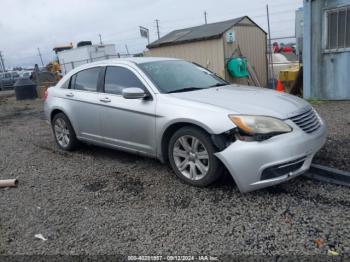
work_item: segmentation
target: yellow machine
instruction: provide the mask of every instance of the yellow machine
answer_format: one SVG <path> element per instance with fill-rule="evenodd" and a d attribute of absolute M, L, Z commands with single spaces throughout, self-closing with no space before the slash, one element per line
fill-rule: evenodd
<path fill-rule="evenodd" d="M 278 80 L 282 81 L 287 92 L 289 93 L 290 90 L 293 84 L 297 77 L 298 73 L 300 69 L 300 65 L 296 65 L 294 66 L 280 71 L 278 76 Z"/>
<path fill-rule="evenodd" d="M 283 81 L 289 82 L 290 81 L 295 81 L 297 75 L 299 71 L 300 67 L 301 66 L 297 65 L 290 68 L 286 69 L 280 71 L 279 74 L 278 80 Z"/>

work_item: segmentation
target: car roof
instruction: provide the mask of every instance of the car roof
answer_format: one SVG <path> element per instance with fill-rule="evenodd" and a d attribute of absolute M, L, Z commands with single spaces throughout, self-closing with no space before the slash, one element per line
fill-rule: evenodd
<path fill-rule="evenodd" d="M 72 70 L 70 70 L 67 74 L 66 73 L 62 79 L 64 81 L 68 78 L 80 71 L 98 66 L 110 66 L 123 64 L 126 65 L 130 65 L 141 64 L 150 62 L 165 61 L 183 61 L 180 59 L 173 58 L 159 57 L 130 57 L 126 58 L 116 58 L 98 61 L 85 64 L 82 65 L 77 67 Z"/>
<path fill-rule="evenodd" d="M 141 64 L 151 62 L 163 61 L 176 60 L 181 60 L 179 59 L 174 58 L 158 57 L 130 57 L 128 58 L 116 58 L 94 62 L 86 64 L 87 65 L 89 65 L 89 67 L 95 65 L 110 65 L 122 63 L 126 63 Z"/>
<path fill-rule="evenodd" d="M 81 65 L 70 71 L 65 75 L 70 75 L 70 76 L 80 71 L 91 68 L 97 66 L 108 66 L 124 64 L 128 65 L 135 64 L 141 64 L 150 62 L 165 61 L 181 61 L 181 59 L 172 58 L 158 57 L 131 57 L 127 58 L 116 58 L 105 60 L 98 61 Z"/>
<path fill-rule="evenodd" d="M 124 61 L 139 64 L 151 62 L 163 61 L 172 60 L 180 60 L 175 58 L 157 57 L 130 57 L 128 58 L 120 58 L 107 60 L 107 61 L 116 62 Z"/>

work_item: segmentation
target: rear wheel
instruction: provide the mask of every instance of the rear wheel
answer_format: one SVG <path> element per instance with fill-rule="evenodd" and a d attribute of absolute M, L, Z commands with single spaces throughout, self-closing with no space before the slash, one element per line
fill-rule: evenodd
<path fill-rule="evenodd" d="M 69 120 L 66 115 L 62 113 L 57 113 L 53 118 L 52 123 L 52 127 L 55 138 L 55 140 L 58 146 L 62 149 L 68 151 L 74 150 L 78 143 L 78 139 L 77 141 L 76 135 Z"/>
<path fill-rule="evenodd" d="M 223 167 L 221 163 L 214 154 L 216 150 L 208 134 L 198 128 L 190 127 L 184 127 L 175 132 L 170 140 L 168 152 L 170 163 L 177 176 L 189 184 L 197 186 L 205 186 L 209 185 L 219 178 L 223 171 Z"/>

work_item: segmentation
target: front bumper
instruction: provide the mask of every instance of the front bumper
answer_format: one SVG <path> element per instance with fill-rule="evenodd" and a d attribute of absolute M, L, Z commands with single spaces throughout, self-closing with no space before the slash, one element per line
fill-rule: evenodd
<path fill-rule="evenodd" d="M 277 184 L 286 181 L 307 171 L 310 167 L 313 158 L 315 154 L 324 144 L 326 140 L 327 133 L 325 124 L 321 120 L 321 125 L 318 130 L 310 134 L 304 132 L 290 120 L 286 121 L 293 128 L 293 132 L 276 136 L 264 141 L 258 142 L 246 142 L 237 140 L 224 150 L 215 154 L 224 164 L 234 179 L 238 187 L 241 192 L 247 192 Z M 302 165 L 295 170 L 271 179 L 261 179 L 263 171 L 268 168 L 303 159 Z"/>

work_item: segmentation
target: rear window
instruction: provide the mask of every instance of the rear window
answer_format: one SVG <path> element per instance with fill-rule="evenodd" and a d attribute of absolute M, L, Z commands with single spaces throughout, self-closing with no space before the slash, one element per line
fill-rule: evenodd
<path fill-rule="evenodd" d="M 79 72 L 74 76 L 75 78 L 74 89 L 80 90 L 91 91 L 97 91 L 98 82 L 100 70 L 100 68 L 96 67 L 98 68 L 93 68 L 84 70 Z"/>

